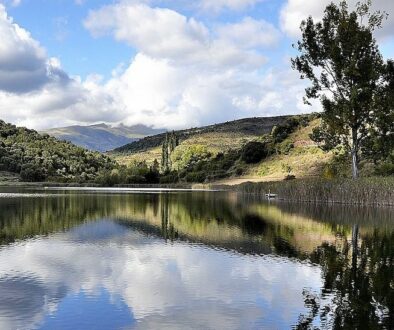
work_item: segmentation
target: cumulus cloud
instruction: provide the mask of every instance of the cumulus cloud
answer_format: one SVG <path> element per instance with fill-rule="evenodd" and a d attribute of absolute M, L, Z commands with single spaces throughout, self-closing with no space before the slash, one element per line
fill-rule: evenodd
<path fill-rule="evenodd" d="M 122 2 L 117 4 L 105 6 L 98 10 L 91 12 L 83 24 L 95 37 L 107 34 L 113 35 L 116 40 L 125 42 L 142 53 L 156 59 L 165 59 L 183 64 L 203 64 L 207 66 L 222 66 L 250 64 L 257 67 L 263 64 L 265 60 L 264 56 L 252 49 L 258 46 L 270 46 L 275 43 L 280 36 L 278 30 L 270 24 L 264 21 L 258 21 L 248 18 L 239 23 L 219 27 L 216 38 L 214 31 L 210 31 L 204 24 L 192 18 L 188 18 L 173 10 L 161 8 L 153 8 L 145 4 L 131 4 L 127 2 Z M 250 32 L 254 33 L 254 38 L 249 42 L 240 41 Z"/>
<path fill-rule="evenodd" d="M 317 1 L 301 0 L 287 0 L 281 11 L 280 18 L 282 30 L 292 37 L 297 37 L 300 35 L 300 31 L 299 27 L 302 20 L 306 19 L 310 15 L 319 21 L 323 16 L 323 12 L 326 6 L 333 1 L 333 0 L 322 0 Z M 383 38 L 392 36 L 394 29 L 394 2 L 385 0 L 374 0 L 372 3 L 372 9 L 377 10 L 386 11 L 389 15 L 388 21 L 385 22 L 383 29 L 378 32 L 379 37 Z M 350 7 L 354 7 L 359 0 L 349 0 Z M 340 0 L 334 0 L 337 4 Z"/>
<path fill-rule="evenodd" d="M 255 5 L 260 2 L 265 1 L 263 0 L 201 0 L 200 5 L 201 9 L 212 11 L 212 10 L 217 12 L 223 10 L 223 9 L 236 10 L 241 10 Z"/>
<path fill-rule="evenodd" d="M 256 20 L 250 17 L 245 17 L 241 22 L 230 24 L 224 24 L 218 28 L 218 33 L 221 39 L 230 41 L 239 46 L 246 48 L 264 47 L 275 46 L 281 37 L 279 31 L 271 24 L 263 20 Z"/>
<path fill-rule="evenodd" d="M 62 69 L 58 60 L 48 58 L 44 49 L 30 35 L 27 31 L 15 24 L 1 6 L 0 35 L 8 44 L 0 54 L 0 117 L 13 123 L 39 129 L 43 128 L 75 124 L 89 124 L 98 122 L 153 125 L 157 127 L 182 128 L 252 116 L 265 116 L 312 111 L 302 104 L 303 86 L 289 68 L 280 70 L 267 67 L 268 59 L 264 53 L 276 46 L 282 34 L 273 25 L 263 20 L 246 17 L 232 23 L 209 26 L 194 18 L 185 16 L 173 10 L 148 6 L 149 1 L 121 1 L 90 12 L 84 23 L 87 29 L 95 36 L 109 35 L 131 47 L 135 54 L 128 64 L 123 64 L 113 69 L 113 76 L 106 81 L 93 74 L 83 81 L 77 77 L 70 78 Z M 282 64 L 289 67 L 289 60 Z"/>
<path fill-rule="evenodd" d="M 0 89 L 9 92 L 27 92 L 41 88 L 44 85 L 53 81 L 62 82 L 69 80 L 67 76 L 53 60 L 47 58 L 45 51 L 38 42 L 31 38 L 30 34 L 25 30 L 16 24 L 8 17 L 4 6 L 0 5 L 0 34 L 2 41 L 0 44 Z"/>

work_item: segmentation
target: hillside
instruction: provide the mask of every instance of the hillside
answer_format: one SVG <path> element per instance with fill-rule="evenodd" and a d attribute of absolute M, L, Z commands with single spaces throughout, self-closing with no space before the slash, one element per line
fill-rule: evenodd
<path fill-rule="evenodd" d="M 319 115 L 288 116 L 265 118 L 249 118 L 205 127 L 173 132 L 179 140 L 179 144 L 169 157 L 170 170 L 178 173 L 172 175 L 168 174 L 170 181 L 176 178 L 189 182 L 218 182 L 228 184 L 235 184 L 247 181 L 258 181 L 281 180 L 287 177 L 302 177 L 321 176 L 327 170 L 333 158 L 332 153 L 323 152 L 309 137 L 314 127 L 318 126 L 320 122 Z M 108 154 L 122 164 L 127 165 L 136 164 L 144 162 L 152 165 L 155 159 L 161 164 L 162 160 L 162 146 L 166 138 L 166 133 L 148 137 L 116 149 Z"/>
<path fill-rule="evenodd" d="M 89 151 L 65 141 L 60 141 L 46 134 L 40 134 L 36 131 L 21 127 L 17 127 L 0 120 L 0 173 L 4 181 L 15 180 L 20 176 L 23 181 L 42 181 L 46 180 L 63 182 L 67 181 L 78 182 L 92 182 L 104 171 L 108 171 L 114 168 L 115 164 L 111 159 L 106 156 L 96 152 Z"/>
<path fill-rule="evenodd" d="M 110 150 L 138 140 L 147 136 L 158 134 L 165 131 L 162 129 L 156 129 L 143 125 L 126 126 L 122 125 L 118 126 L 111 126 L 104 124 L 100 124 L 87 126 L 72 126 L 49 129 L 42 132 L 61 140 L 65 140 L 90 150 L 100 151 L 102 152 Z"/>
<path fill-rule="evenodd" d="M 222 147 L 226 147 L 231 148 L 239 145 L 239 139 L 257 137 L 271 132 L 272 128 L 276 125 L 283 124 L 290 116 L 280 116 L 276 117 L 264 117 L 248 118 L 217 124 L 207 126 L 176 131 L 176 134 L 181 142 L 196 142 L 200 139 L 205 142 L 209 140 L 209 144 L 215 144 L 217 141 L 217 149 L 222 149 Z M 115 154 L 135 154 L 142 151 L 148 153 L 154 149 L 161 146 L 165 139 L 166 135 L 165 133 L 146 137 L 138 141 L 130 143 L 118 148 L 116 148 L 110 153 Z M 226 140 L 224 146 L 222 142 Z"/>

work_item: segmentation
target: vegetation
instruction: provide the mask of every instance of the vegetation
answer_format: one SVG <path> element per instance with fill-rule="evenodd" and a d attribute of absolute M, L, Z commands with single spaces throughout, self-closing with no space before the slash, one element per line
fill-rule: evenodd
<path fill-rule="evenodd" d="M 257 163 L 269 155 L 269 150 L 266 143 L 264 143 L 256 141 L 252 141 L 248 143 L 242 148 L 241 154 L 241 158 L 244 162 L 248 164 Z"/>
<path fill-rule="evenodd" d="M 151 165 L 155 160 L 161 162 L 161 183 L 178 182 L 209 182 L 230 177 L 240 177 L 259 170 L 256 166 L 270 162 L 274 159 L 280 163 L 279 172 L 285 174 L 283 168 L 284 162 L 280 159 L 294 152 L 300 153 L 301 149 L 312 155 L 304 148 L 309 148 L 309 143 L 307 146 L 295 145 L 299 139 L 306 140 L 315 145 L 309 138 L 310 126 L 315 124 L 319 119 L 317 114 L 292 116 L 272 126 L 265 124 L 253 124 L 248 120 L 243 120 L 242 134 L 236 129 L 234 121 L 230 128 L 225 126 L 228 132 L 212 132 L 197 134 L 190 134 L 189 138 L 182 139 L 182 131 L 173 132 L 167 135 L 161 147 L 150 149 L 129 154 L 111 154 L 116 160 L 125 165 L 144 162 Z M 179 143 L 172 151 L 169 147 L 171 138 Z M 293 157 L 301 157 L 306 156 L 298 154 Z M 262 171 L 256 175 L 265 175 Z M 308 132 L 300 135 L 300 131 Z M 297 135 L 294 140 L 293 135 Z M 249 123 L 250 127 L 245 125 Z M 317 149 L 316 145 L 313 150 Z M 248 131 L 252 133 L 246 134 Z"/>
<path fill-rule="evenodd" d="M 200 138 L 208 145 L 208 143 L 217 151 L 227 145 L 230 149 L 239 145 L 240 140 L 244 139 L 255 138 L 264 134 L 270 133 L 274 126 L 283 124 L 288 119 L 292 116 L 280 116 L 276 117 L 269 117 L 247 118 L 208 126 L 177 131 L 175 132 L 181 144 L 190 140 L 194 143 L 201 144 Z M 141 152 L 145 152 L 157 148 L 161 148 L 168 134 L 164 133 L 147 137 L 114 150 L 111 154 L 117 156 L 121 156 L 137 154 Z M 215 144 L 215 137 L 219 139 L 219 144 Z M 226 139 L 226 145 L 222 144 L 223 139 Z"/>
<path fill-rule="evenodd" d="M 164 141 L 162 147 L 161 167 L 163 172 L 166 173 L 170 171 L 172 166 L 171 157 L 170 157 L 172 153 L 179 144 L 179 139 L 175 132 L 173 132 L 170 134 L 167 133 Z"/>
<path fill-rule="evenodd" d="M 263 195 L 269 192 L 277 194 L 280 199 L 296 201 L 311 202 L 340 203 L 376 205 L 394 205 L 394 177 L 372 177 L 368 178 L 359 178 L 358 180 L 342 179 L 331 180 L 321 179 L 307 179 L 294 181 L 276 182 L 248 183 L 242 184 L 236 187 L 237 191 L 247 193 Z"/>
<path fill-rule="evenodd" d="M 8 124 L 0 120 L 0 171 L 6 171 L 19 174 L 23 181 L 42 181 L 47 180 L 65 182 L 71 181 L 78 182 L 92 182 L 99 176 L 101 172 L 113 169 L 116 165 L 110 158 L 99 153 L 89 151 L 64 141 L 59 141 L 48 135 L 40 135 L 36 131 Z"/>
<path fill-rule="evenodd" d="M 318 142 L 322 142 L 324 148 L 331 149 L 340 146 L 351 154 L 352 174 L 355 179 L 359 176 L 359 165 L 361 156 L 386 157 L 394 150 L 394 112 L 393 91 L 394 73 L 392 61 L 384 62 L 373 35 L 374 31 L 381 27 L 386 14 L 381 12 L 370 13 L 371 2 L 370 0 L 364 3 L 358 3 L 355 11 L 349 11 L 347 1 L 342 1 L 338 6 L 333 3 L 327 6 L 322 22 L 315 23 L 312 17 L 301 23 L 302 40 L 298 42 L 297 47 L 301 54 L 292 61 L 293 67 L 299 71 L 302 79 L 308 79 L 312 82 L 312 86 L 306 89 L 306 96 L 305 101 L 309 103 L 308 99 L 320 98 L 323 108 L 322 125 L 314 131 L 313 139 Z"/>

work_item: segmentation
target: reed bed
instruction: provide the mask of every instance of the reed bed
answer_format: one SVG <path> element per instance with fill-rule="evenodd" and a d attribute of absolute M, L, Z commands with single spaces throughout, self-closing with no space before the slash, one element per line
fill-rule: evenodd
<path fill-rule="evenodd" d="M 278 198 L 286 200 L 307 202 L 353 204 L 366 205 L 371 205 L 394 206 L 394 177 L 371 177 L 369 178 L 361 178 L 356 180 L 348 179 L 325 180 L 323 179 L 301 179 L 288 181 L 276 182 L 247 183 L 241 184 L 235 188 L 239 192 L 253 194 L 264 195 L 268 193 L 277 194 Z"/>

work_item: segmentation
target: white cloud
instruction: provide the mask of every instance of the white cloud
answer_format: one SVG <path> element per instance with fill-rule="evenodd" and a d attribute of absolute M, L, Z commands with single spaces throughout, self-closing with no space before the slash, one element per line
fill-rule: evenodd
<path fill-rule="evenodd" d="M 255 67 L 261 66 L 265 60 L 264 56 L 252 49 L 256 47 L 273 45 L 280 37 L 279 33 L 275 27 L 264 21 L 257 21 L 247 17 L 242 22 L 218 27 L 217 37 L 202 23 L 192 18 L 188 18 L 170 9 L 153 8 L 143 4 L 131 4 L 122 2 L 114 5 L 105 6 L 96 11 L 92 11 L 84 23 L 86 28 L 95 36 L 107 34 L 113 35 L 116 40 L 125 42 L 141 53 L 157 59 L 165 59 L 183 64 L 203 64 L 207 66 L 221 66 L 251 65 Z M 254 33 L 254 39 L 249 42 L 242 41 L 247 33 Z"/>
<path fill-rule="evenodd" d="M 4 6 L 0 4 L 0 34 L 2 42 L 0 44 L 0 89 L 9 92 L 26 92 L 38 89 L 44 85 L 54 80 L 62 80 L 67 81 L 68 77 L 63 73 L 59 67 L 53 67 L 52 62 L 48 60 L 44 49 L 40 46 L 38 42 L 31 38 L 30 34 L 25 30 L 16 24 L 8 17 Z"/>
<path fill-rule="evenodd" d="M 275 46 L 278 42 L 281 36 L 278 30 L 271 24 L 263 20 L 256 20 L 250 17 L 245 17 L 241 22 L 232 24 L 224 24 L 218 28 L 218 33 L 221 39 L 228 40 L 239 46 L 246 48 L 264 47 Z"/>
<path fill-rule="evenodd" d="M 13 5 L 15 7 L 20 5 L 21 4 L 21 0 L 11 0 L 12 7 Z"/>
<path fill-rule="evenodd" d="M 126 42 L 132 46 L 149 55 L 154 57 L 181 58 L 185 56 L 190 57 L 195 52 L 200 50 L 208 41 L 208 31 L 205 26 L 192 18 L 188 19 L 184 16 L 170 9 L 154 8 L 142 4 L 130 5 L 126 3 L 119 3 L 121 4 L 105 6 L 98 10 L 91 12 L 85 22 L 85 26 L 96 36 L 107 33 L 112 33 L 117 40 Z"/>
<path fill-rule="evenodd" d="M 208 11 L 213 11 L 217 12 L 223 10 L 223 9 L 236 10 L 241 10 L 255 5 L 260 2 L 265 1 L 263 0 L 201 0 L 200 5 L 201 8 Z"/>
<path fill-rule="evenodd" d="M 281 11 L 280 17 L 282 29 L 290 36 L 297 37 L 301 34 L 299 28 L 302 20 L 306 19 L 310 15 L 319 21 L 323 16 L 324 10 L 327 5 L 333 1 L 333 0 L 322 0 L 317 1 L 303 0 L 287 0 Z M 394 1 L 380 0 L 373 0 L 372 10 L 378 10 L 385 11 L 390 14 L 388 20 L 384 24 L 384 28 L 377 34 L 381 37 L 389 37 L 394 35 Z M 359 0 L 348 0 L 349 4 L 354 7 Z M 337 4 L 340 0 L 334 0 Z"/>
<path fill-rule="evenodd" d="M 281 34 L 274 26 L 264 21 L 248 17 L 234 23 L 209 27 L 195 19 L 186 17 L 172 10 L 152 7 L 132 1 L 123 1 L 91 12 L 85 22 L 86 27 L 95 35 L 109 34 L 133 47 L 136 53 L 129 63 L 114 68 L 112 79 L 104 81 L 93 74 L 84 81 L 77 77 L 70 78 L 62 69 L 58 60 L 48 59 L 44 49 L 23 29 L 12 22 L 3 9 L 0 19 L 0 36 L 10 40 L 9 55 L 5 52 L 0 55 L 0 118 L 17 124 L 39 129 L 74 124 L 87 124 L 98 122 L 153 125 L 157 127 L 182 128 L 252 116 L 265 116 L 304 112 L 310 110 L 301 104 L 304 86 L 290 69 L 280 70 L 266 68 L 267 59 L 264 55 L 265 50 L 275 46 Z M 26 76 L 12 83 L 12 79 L 17 79 L 19 70 Z M 19 69 L 30 63 L 29 70 Z M 1 75 L 1 70 L 7 70 L 7 74 Z M 289 66 L 288 60 L 284 65 Z"/>
<path fill-rule="evenodd" d="M 100 221 L 81 226 L 67 233 L 52 235 L 47 238 L 27 240 L 3 247 L 0 251 L 0 287 L 2 291 L 0 298 L 0 327 L 5 329 L 20 328 L 26 329 L 39 327 L 45 317 L 51 314 L 54 319 L 63 299 L 68 298 L 78 299 L 78 293 L 83 292 L 93 298 L 97 292 L 108 292 L 112 304 L 121 301 L 126 304 L 142 329 L 174 328 L 186 328 L 191 325 L 204 329 L 242 329 L 250 327 L 250 320 L 258 321 L 261 328 L 272 326 L 272 319 L 263 316 L 275 315 L 275 323 L 286 329 L 296 323 L 299 313 L 304 312 L 302 288 L 306 287 L 318 290 L 322 284 L 320 267 L 297 262 L 291 259 L 267 255 L 263 257 L 242 256 L 221 250 L 194 247 L 180 242 L 166 244 L 163 240 L 152 238 L 108 221 Z M 98 238 L 93 235 L 98 232 L 105 232 L 104 237 Z M 107 303 L 101 299 L 100 304 Z"/>

